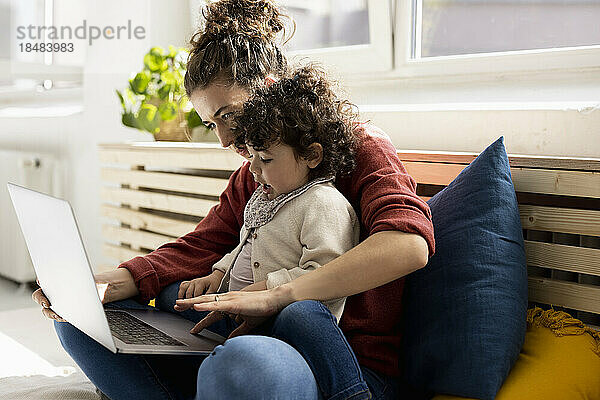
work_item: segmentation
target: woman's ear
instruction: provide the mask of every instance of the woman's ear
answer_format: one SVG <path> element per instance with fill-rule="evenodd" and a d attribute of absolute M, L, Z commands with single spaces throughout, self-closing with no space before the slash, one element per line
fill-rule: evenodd
<path fill-rule="evenodd" d="M 312 143 L 309 147 L 310 154 L 309 158 L 306 159 L 307 165 L 308 167 L 312 169 L 317 167 L 323 159 L 323 149 L 322 144 L 314 142 L 316 143 Z"/>

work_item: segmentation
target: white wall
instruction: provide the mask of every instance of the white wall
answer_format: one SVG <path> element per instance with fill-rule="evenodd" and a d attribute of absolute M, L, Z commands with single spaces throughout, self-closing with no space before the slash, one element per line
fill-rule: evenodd
<path fill-rule="evenodd" d="M 365 119 L 370 119 L 389 134 L 397 148 L 411 150 L 434 150 L 479 152 L 500 136 L 504 136 L 508 153 L 517 154 L 588 157 L 600 158 L 600 69 L 588 71 L 510 74 L 498 76 L 479 76 L 384 79 L 367 82 L 338 75 L 340 80 L 345 80 L 345 86 L 352 101 L 358 105 Z"/>
<path fill-rule="evenodd" d="M 511 154 L 545 155 L 575 157 L 587 157 L 596 158 L 600 157 L 600 111 L 596 109 L 590 112 L 551 110 L 526 110 L 438 111 L 396 111 L 373 113 L 365 113 L 365 116 L 372 115 L 371 120 L 390 135 L 396 147 L 408 150 L 437 150 L 467 152 L 480 152 L 499 137 L 504 135 L 507 152 Z"/>

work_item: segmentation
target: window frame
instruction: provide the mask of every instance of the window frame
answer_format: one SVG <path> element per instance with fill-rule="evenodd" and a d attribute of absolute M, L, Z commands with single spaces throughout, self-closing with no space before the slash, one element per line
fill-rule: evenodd
<path fill-rule="evenodd" d="M 84 65 L 75 65 L 57 64 L 53 52 L 45 52 L 40 62 L 32 62 L 16 61 L 10 58 L 6 59 L 0 59 L 0 73 L 4 76 L 11 80 L 24 79 L 33 79 L 42 82 L 46 80 L 60 81 L 83 82 Z M 44 26 L 53 26 L 57 6 L 53 0 L 43 0 L 44 14 Z M 54 41 L 49 39 L 45 39 L 41 42 L 48 43 L 53 43 Z M 11 41 L 11 47 L 18 45 Z"/>
<path fill-rule="evenodd" d="M 369 20 L 369 35 L 370 43 L 365 45 L 356 45 L 303 50 L 289 51 L 288 55 L 293 58 L 301 58 L 306 57 L 329 66 L 338 65 L 341 73 L 359 73 L 388 72 L 393 70 L 393 26 L 392 22 L 393 8 L 390 0 L 367 0 Z"/>
<path fill-rule="evenodd" d="M 413 30 L 413 24 L 417 23 L 420 12 L 421 0 L 393 0 L 396 4 L 395 25 L 394 29 L 395 41 L 394 53 L 395 63 L 393 74 L 400 77 L 422 77 L 477 74 L 484 75 L 520 72 L 532 72 L 560 70 L 565 72 L 591 68 L 600 68 L 600 45 L 572 47 L 510 51 L 421 58 L 412 58 L 413 44 L 418 38 L 420 29 Z"/>

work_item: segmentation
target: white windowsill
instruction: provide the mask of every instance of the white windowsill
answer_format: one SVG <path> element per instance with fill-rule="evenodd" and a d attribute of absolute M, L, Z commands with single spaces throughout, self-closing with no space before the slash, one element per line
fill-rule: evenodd
<path fill-rule="evenodd" d="M 492 73 L 486 74 L 419 77 L 401 77 L 392 72 L 385 74 L 374 74 L 370 76 L 348 74 L 340 76 L 341 84 L 356 105 L 389 105 L 397 110 L 403 109 L 407 111 L 448 110 L 578 110 L 583 111 L 597 108 L 600 101 L 600 68 L 582 70 L 578 69 L 572 70 L 511 73 Z"/>
<path fill-rule="evenodd" d="M 414 104 L 376 104 L 358 105 L 360 112 L 367 113 L 406 112 L 441 111 L 537 111 L 541 110 L 554 111 L 577 111 L 581 113 L 589 113 L 600 109 L 600 101 L 594 102 L 570 102 L 557 101 L 553 102 L 480 102 L 446 103 Z"/>
<path fill-rule="evenodd" d="M 0 108 L 0 118 L 43 118 L 66 117 L 78 114 L 83 112 L 83 104 L 63 104 L 61 105 L 43 105 L 21 106 L 8 106 Z"/>

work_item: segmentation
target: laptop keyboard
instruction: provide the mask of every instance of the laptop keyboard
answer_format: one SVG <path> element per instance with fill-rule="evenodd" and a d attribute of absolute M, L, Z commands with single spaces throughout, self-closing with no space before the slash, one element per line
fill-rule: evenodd
<path fill-rule="evenodd" d="M 157 345 L 180 346 L 186 346 L 184 344 L 126 312 L 110 310 L 105 310 L 106 315 L 110 329 L 113 335 L 125 343 L 129 344 L 146 345 Z"/>

